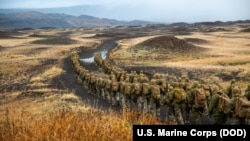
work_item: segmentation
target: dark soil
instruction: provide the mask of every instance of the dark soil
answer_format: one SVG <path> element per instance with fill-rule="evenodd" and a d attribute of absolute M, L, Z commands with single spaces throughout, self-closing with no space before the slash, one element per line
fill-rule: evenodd
<path fill-rule="evenodd" d="M 70 58 L 69 57 L 64 60 L 63 70 L 64 68 L 65 73 L 56 78 L 52 81 L 52 84 L 55 84 L 57 88 L 62 89 L 66 89 L 73 92 L 77 95 L 81 97 L 83 101 L 93 107 L 98 108 L 109 111 L 110 110 L 116 111 L 118 112 L 120 108 L 117 106 L 113 106 L 102 99 L 95 96 L 95 95 L 88 93 L 88 90 L 83 86 L 77 82 L 76 76 L 72 68 L 72 66 L 70 62 Z M 113 40 L 107 40 L 100 46 L 95 49 L 90 49 L 82 48 L 78 49 L 81 51 L 79 55 L 81 59 L 92 57 L 95 53 L 104 50 L 102 49 L 108 50 L 114 48 L 116 44 Z M 98 68 L 96 67 L 94 63 L 87 63 L 81 62 L 84 67 L 92 72 L 98 72 Z"/>
<path fill-rule="evenodd" d="M 77 41 L 71 39 L 66 37 L 56 37 L 52 38 L 49 38 L 38 40 L 31 42 L 34 44 L 38 44 L 53 45 L 68 45 L 76 43 Z"/>

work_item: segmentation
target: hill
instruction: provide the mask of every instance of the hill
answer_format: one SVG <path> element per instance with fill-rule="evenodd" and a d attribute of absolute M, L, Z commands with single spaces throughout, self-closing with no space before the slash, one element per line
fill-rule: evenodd
<path fill-rule="evenodd" d="M 44 14 L 39 12 L 29 11 L 23 11 L 25 12 L 4 13 L 0 14 L 0 27 L 3 28 L 33 28 L 50 27 L 54 27 L 58 28 L 65 27 L 63 28 L 74 27 L 88 27 L 119 26 L 128 26 L 143 25 L 148 24 L 151 22 L 143 21 L 130 21 L 130 22 L 114 20 L 115 19 L 99 18 L 95 17 L 86 15 L 77 16 L 73 16 L 64 14 Z"/>
<path fill-rule="evenodd" d="M 189 43 L 187 41 L 180 39 L 177 38 L 173 36 L 157 36 L 159 37 L 152 38 L 142 42 L 134 46 L 133 48 L 151 50 L 151 51 L 156 50 L 154 51 L 159 50 L 161 53 L 162 51 L 167 52 L 184 53 L 192 53 L 199 52 L 205 49 L 200 47 L 199 47 Z"/>

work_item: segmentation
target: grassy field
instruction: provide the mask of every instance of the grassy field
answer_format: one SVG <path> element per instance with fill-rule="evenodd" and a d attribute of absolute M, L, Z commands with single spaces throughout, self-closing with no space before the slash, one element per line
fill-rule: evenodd
<path fill-rule="evenodd" d="M 60 76 L 66 74 L 65 67 L 65 59 L 69 56 L 72 49 L 80 47 L 87 49 L 96 47 L 102 43 L 108 37 L 101 37 L 97 36 L 106 31 L 113 32 L 118 29 L 127 34 L 138 34 L 136 33 L 126 33 L 126 27 L 117 29 L 101 28 L 86 29 L 82 28 L 62 29 L 36 29 L 22 30 L 8 34 L 3 34 L 0 38 L 0 140 L 7 141 L 32 140 L 58 140 L 62 141 L 95 140 L 109 141 L 114 139 L 118 141 L 130 141 L 132 137 L 132 124 L 162 124 L 153 117 L 146 114 L 139 116 L 133 111 L 131 112 L 123 111 L 121 115 L 111 111 L 105 112 L 86 103 L 74 91 L 57 86 L 54 81 L 58 81 Z M 138 50 L 138 45 L 150 39 L 164 35 L 169 31 L 156 30 L 154 35 L 154 29 L 148 30 L 149 32 L 140 37 L 124 39 L 117 41 L 118 47 L 109 54 L 109 58 L 118 66 L 129 67 L 134 66 L 163 67 L 163 73 L 169 73 L 168 70 L 180 70 L 182 74 L 186 76 L 187 72 L 198 73 L 195 78 L 207 77 L 219 80 L 223 86 L 228 86 L 231 78 L 235 78 L 244 89 L 250 80 L 250 33 L 239 25 L 224 27 L 231 30 L 211 32 L 200 32 L 196 31 L 189 34 L 181 35 L 174 35 L 177 39 L 204 49 L 204 51 L 198 53 L 163 50 L 155 47 L 145 48 L 142 45 Z M 1 29 L 1 33 L 8 32 Z"/>
<path fill-rule="evenodd" d="M 157 48 L 154 44 L 147 47 L 141 48 L 140 44 L 151 39 L 156 39 L 152 42 L 159 42 L 159 36 L 163 35 L 152 36 L 148 36 L 128 39 L 123 39 L 118 41 L 119 49 L 113 51 L 109 56 L 111 60 L 120 66 L 128 66 L 135 67 L 133 66 L 152 67 L 161 67 L 166 69 L 161 73 L 168 74 L 170 69 L 175 71 L 178 70 L 184 70 L 184 72 L 180 72 L 180 74 L 187 75 L 187 72 L 195 73 L 196 72 L 202 72 L 195 77 L 196 79 L 204 77 L 209 78 L 215 77 L 222 83 L 226 83 L 228 86 L 231 79 L 235 79 L 241 81 L 246 84 L 249 83 L 250 77 L 250 32 L 241 32 L 246 30 L 242 29 L 239 25 L 233 25 L 224 28 L 229 30 L 213 32 L 193 32 L 187 35 L 176 35 L 175 37 L 181 41 L 186 41 L 186 43 L 194 45 L 206 50 L 197 53 L 183 52 L 182 50 L 178 50 L 156 49 Z M 164 40 L 161 40 L 162 44 L 164 44 Z M 167 48 L 167 46 L 162 46 Z"/>

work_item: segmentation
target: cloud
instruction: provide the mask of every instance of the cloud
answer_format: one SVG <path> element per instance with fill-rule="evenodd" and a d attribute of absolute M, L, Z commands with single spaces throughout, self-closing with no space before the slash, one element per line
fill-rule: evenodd
<path fill-rule="evenodd" d="M 248 0 L 0 0 L 0 8 L 37 8 L 60 7 L 67 7 L 79 5 L 97 5 L 102 8 L 98 10 L 91 16 L 97 16 L 105 18 L 113 18 L 121 20 L 135 20 L 133 19 L 146 20 L 161 21 L 168 22 L 169 20 L 174 21 L 188 21 L 195 22 L 193 21 L 212 20 L 223 20 L 221 21 L 229 20 L 250 19 L 250 7 L 249 9 L 250 1 Z"/>

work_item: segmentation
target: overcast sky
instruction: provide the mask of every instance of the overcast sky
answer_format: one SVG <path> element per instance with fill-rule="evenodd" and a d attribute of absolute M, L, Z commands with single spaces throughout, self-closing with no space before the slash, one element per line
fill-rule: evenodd
<path fill-rule="evenodd" d="M 65 7 L 81 5 L 97 5 L 102 7 L 106 10 L 102 12 L 97 16 L 103 16 L 100 18 L 114 18 L 120 20 L 144 20 L 164 22 L 189 22 L 212 21 L 218 21 L 216 20 L 224 21 L 245 20 L 250 19 L 250 0 L 0 0 L 0 9 L 19 8 L 42 8 L 61 7 Z M 82 13 L 83 15 L 86 13 Z"/>

